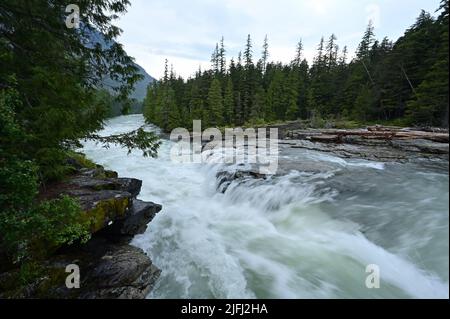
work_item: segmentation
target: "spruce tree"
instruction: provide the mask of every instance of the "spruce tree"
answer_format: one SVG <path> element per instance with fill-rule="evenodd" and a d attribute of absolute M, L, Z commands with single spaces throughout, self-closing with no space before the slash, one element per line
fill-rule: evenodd
<path fill-rule="evenodd" d="M 296 55 L 292 63 L 294 66 L 299 67 L 302 61 L 303 47 L 302 39 L 300 39 L 297 45 L 296 51 Z"/>
<path fill-rule="evenodd" d="M 209 121 L 209 125 L 214 126 L 221 126 L 223 123 L 223 115 L 224 113 L 222 96 L 221 89 L 221 84 L 218 79 L 214 79 L 211 84 L 208 95 L 208 107 Z"/>
<path fill-rule="evenodd" d="M 218 53 L 218 59 L 220 75 L 223 76 L 225 75 L 226 71 L 226 51 L 224 43 L 224 37 L 222 36 L 220 43 L 220 47 Z"/>
<path fill-rule="evenodd" d="M 365 32 L 363 38 L 358 47 L 357 52 L 357 56 L 359 59 L 363 59 L 368 57 L 370 52 L 370 48 L 371 48 L 375 40 L 374 35 L 374 30 L 373 21 L 370 20 Z"/>
<path fill-rule="evenodd" d="M 264 74 L 266 71 L 266 67 L 268 62 L 269 54 L 269 50 L 268 52 L 269 47 L 267 34 L 264 39 L 263 49 L 262 54 L 261 60 L 262 64 L 262 73 Z"/>
<path fill-rule="evenodd" d="M 244 57 L 245 67 L 247 70 L 253 65 L 252 56 L 252 43 L 250 33 L 247 38 L 246 47 L 245 46 Z"/>
<path fill-rule="evenodd" d="M 227 80 L 227 84 L 225 89 L 224 98 L 224 118 L 225 122 L 227 125 L 231 125 L 235 122 L 234 115 L 234 99 L 233 84 L 231 79 L 230 76 Z"/>

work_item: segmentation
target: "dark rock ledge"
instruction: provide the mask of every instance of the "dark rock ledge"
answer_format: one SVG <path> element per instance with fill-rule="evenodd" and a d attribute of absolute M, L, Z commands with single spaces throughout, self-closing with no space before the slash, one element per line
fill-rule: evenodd
<path fill-rule="evenodd" d="M 83 168 L 67 181 L 50 186 L 45 192 L 45 197 L 50 198 L 64 194 L 74 197 L 80 202 L 83 212 L 91 222 L 91 228 L 92 238 L 85 244 L 77 244 L 67 247 L 62 247 L 44 263 L 44 274 L 38 280 L 21 291 L 15 298 L 53 298 L 64 299 L 71 298 L 94 299 L 104 298 L 113 299 L 143 299 L 150 292 L 159 276 L 160 270 L 153 265 L 149 257 L 141 249 L 128 245 L 135 234 L 142 234 L 146 229 L 148 224 L 161 209 L 161 205 L 136 199 L 141 189 L 142 181 L 130 178 L 118 178 L 117 173 L 105 170 L 99 166 L 94 169 Z M 66 265 L 77 264 L 80 270 L 80 288 L 68 289 L 65 284 L 67 276 Z M 9 273 L 2 273 L 0 277 L 0 282 L 8 280 Z M 0 292 L 0 299 L 2 294 L 7 297 L 9 292 Z"/>

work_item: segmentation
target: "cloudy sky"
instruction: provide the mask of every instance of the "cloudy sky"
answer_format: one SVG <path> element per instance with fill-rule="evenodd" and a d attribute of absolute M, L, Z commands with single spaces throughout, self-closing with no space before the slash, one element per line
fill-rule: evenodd
<path fill-rule="evenodd" d="M 163 72 L 166 57 L 178 74 L 187 77 L 192 75 L 201 65 L 203 69 L 209 68 L 211 54 L 217 41 L 224 35 L 228 60 L 243 49 L 248 34 L 252 35 L 255 58 L 259 58 L 263 39 L 267 33 L 269 40 L 270 60 L 288 62 L 293 58 L 297 41 L 301 38 L 304 44 L 306 58 L 311 61 L 321 36 L 327 37 L 332 33 L 336 34 L 340 47 L 347 45 L 351 54 L 355 50 L 370 19 L 374 21 L 377 38 L 387 36 L 394 40 L 401 36 L 406 28 L 413 24 L 421 9 L 434 13 L 439 5 L 440 0 L 213 0 L 131 0 L 132 4 L 128 11 L 117 23 L 124 31 L 118 41 L 124 45 L 127 52 L 153 77 L 160 78 Z"/>

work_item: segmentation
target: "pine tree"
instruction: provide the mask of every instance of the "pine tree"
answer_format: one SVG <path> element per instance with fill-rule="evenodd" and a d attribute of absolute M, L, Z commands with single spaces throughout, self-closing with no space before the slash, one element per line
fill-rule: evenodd
<path fill-rule="evenodd" d="M 233 84 L 231 78 L 228 78 L 227 83 L 225 90 L 224 97 L 224 119 L 226 124 L 231 125 L 235 122 L 234 115 L 234 99 Z"/>
<path fill-rule="evenodd" d="M 373 21 L 370 20 L 365 32 L 362 40 L 358 47 L 357 52 L 357 56 L 359 59 L 363 59 L 368 57 L 370 52 L 370 48 L 371 48 L 375 40 L 374 35 L 374 30 Z"/>
<path fill-rule="evenodd" d="M 258 121 L 263 119 L 264 117 L 264 109 L 266 101 L 265 93 L 264 89 L 260 86 L 256 89 L 256 92 L 253 99 L 250 114 L 250 119 L 254 121 Z"/>
<path fill-rule="evenodd" d="M 255 86 L 254 79 L 254 67 L 252 59 L 252 44 L 251 37 L 252 36 L 248 35 L 247 41 L 244 53 L 244 62 L 245 62 L 243 74 L 242 89 L 242 114 L 244 122 L 250 118 L 251 106 L 253 100 L 254 84 Z"/>
<path fill-rule="evenodd" d="M 277 69 L 267 91 L 267 99 L 265 111 L 265 120 L 270 122 L 278 119 L 283 119 L 285 114 L 284 93 L 283 86 L 284 82 L 284 78 L 282 70 Z"/>
<path fill-rule="evenodd" d="M 263 74 L 266 72 L 266 68 L 268 61 L 269 53 L 268 49 L 269 49 L 268 39 L 267 34 L 264 39 L 263 49 L 262 54 L 261 60 L 262 64 L 262 72 Z"/>
<path fill-rule="evenodd" d="M 302 61 L 303 47 L 302 39 L 300 39 L 297 45 L 296 51 L 296 55 L 292 63 L 295 66 L 299 67 Z"/>
<path fill-rule="evenodd" d="M 204 105 L 200 90 L 197 82 L 194 82 L 192 85 L 189 104 L 189 109 L 192 121 L 193 120 L 202 120 Z"/>
<path fill-rule="evenodd" d="M 285 116 L 285 120 L 296 120 L 299 116 L 298 95 L 299 95 L 298 89 L 299 83 L 299 72 L 291 71 L 288 78 L 286 88 L 287 104 L 287 108 Z"/>
<path fill-rule="evenodd" d="M 347 62 L 348 53 L 348 49 L 347 46 L 344 46 L 344 47 L 341 54 L 339 61 L 339 65 L 342 67 L 345 67 Z"/>
<path fill-rule="evenodd" d="M 80 11 L 80 28 L 68 28 L 64 22 L 66 3 L 59 1 L 21 1 L 3 0 L 0 5 L 0 201 L 0 263 L 13 273 L 28 269 L 30 265 L 40 265 L 55 251 L 62 246 L 85 242 L 90 235 L 91 221 L 82 218 L 82 209 L 77 201 L 68 196 L 48 200 L 38 194 L 48 183 L 62 180 L 75 172 L 85 160 L 82 156 L 73 152 L 83 139 L 92 139 L 102 144 L 114 143 L 124 146 L 129 150 L 139 148 L 146 155 L 155 155 L 158 144 L 154 135 L 141 129 L 128 133 L 105 137 L 97 134 L 111 110 L 111 104 L 120 105 L 124 112 L 129 101 L 128 97 L 135 83 L 141 78 L 132 58 L 125 53 L 122 46 L 114 41 L 122 32 L 114 23 L 115 18 L 125 12 L 130 2 L 123 0 L 76 1 Z M 28 271 L 23 283 L 9 287 L 18 294 L 22 293 L 21 289 L 37 279 L 35 271 Z M 111 94 L 104 89 L 104 81 L 106 77 L 118 83 Z M 39 268 L 39 277 L 49 277 L 48 269 Z M 155 95 L 153 90 L 148 96 Z M 92 42 L 87 45 L 86 39 Z"/>
<path fill-rule="evenodd" d="M 222 36 L 220 43 L 220 48 L 218 52 L 218 58 L 220 74 L 222 76 L 224 76 L 226 72 L 226 50 L 224 44 L 224 37 Z"/>
<path fill-rule="evenodd" d="M 163 83 L 165 84 L 169 82 L 169 72 L 168 59 L 165 59 L 164 74 L 163 79 Z"/>
<path fill-rule="evenodd" d="M 177 105 L 176 104 L 175 96 L 175 92 L 172 88 L 168 88 L 166 93 L 166 97 L 165 104 L 164 106 L 167 111 L 167 119 L 164 127 L 165 131 L 168 131 L 178 127 L 181 125 L 181 118 L 179 109 Z"/>
<path fill-rule="evenodd" d="M 413 125 L 448 125 L 448 92 L 447 86 L 448 64 L 448 1 L 444 0 L 439 18 L 435 19 L 428 13 L 422 12 L 415 23 L 394 43 L 386 38 L 379 41 L 375 38 L 373 24 L 369 23 L 353 60 L 349 62 L 347 46 L 340 52 L 336 37 L 333 33 L 327 41 L 321 39 L 311 68 L 303 56 L 303 46 L 301 39 L 297 45 L 296 54 L 290 65 L 268 62 L 268 40 L 265 36 L 261 59 L 254 65 L 251 38 L 248 34 L 243 54 L 239 53 L 237 60 L 231 59 L 228 72 L 225 66 L 225 53 L 223 37 L 213 53 L 211 71 L 197 72 L 194 79 L 190 79 L 186 82 L 172 75 L 165 77 L 154 92 L 150 92 L 146 102 L 146 117 L 153 118 L 159 123 L 168 122 L 168 115 L 165 106 L 164 82 L 169 82 L 169 87 L 175 91 L 175 100 L 182 122 L 197 117 L 212 125 L 241 125 L 248 121 L 294 120 L 300 118 L 313 118 L 315 125 L 323 125 L 322 118 L 346 118 L 364 121 L 406 119 Z M 155 102 L 147 101 L 156 95 Z"/>
<path fill-rule="evenodd" d="M 220 59 L 219 54 L 219 47 L 218 43 L 216 43 L 216 47 L 211 56 L 211 67 L 214 74 L 218 74 L 219 72 Z"/>
<path fill-rule="evenodd" d="M 235 124 L 238 125 L 243 125 L 244 123 L 243 110 L 242 105 L 242 101 L 241 94 L 239 91 L 235 91 L 235 113 L 234 111 L 235 117 Z"/>
<path fill-rule="evenodd" d="M 247 38 L 247 41 L 244 53 L 245 67 L 248 70 L 252 65 L 253 67 L 252 54 L 252 43 L 250 33 Z"/>
<path fill-rule="evenodd" d="M 430 126 L 432 125 L 448 127 L 449 107 L 449 84 L 448 80 L 449 60 L 449 44 L 448 40 L 449 10 L 449 0 L 441 2 L 440 10 L 443 10 L 438 18 L 436 22 L 437 28 L 441 36 L 440 47 L 434 57 L 435 61 L 431 69 L 430 68 L 424 79 L 418 87 L 412 100 L 408 102 L 407 106 L 409 123 L 417 125 L 420 124 Z"/>
<path fill-rule="evenodd" d="M 324 47 L 324 37 L 322 37 L 318 46 L 317 50 L 317 54 L 314 60 L 314 65 L 317 69 L 321 69 L 324 65 L 325 64 Z"/>
<path fill-rule="evenodd" d="M 338 49 L 337 45 L 336 44 L 337 37 L 333 34 L 329 38 L 326 49 L 327 54 L 326 57 L 326 61 L 328 68 L 328 69 L 332 69 L 337 63 L 337 58 L 336 53 Z"/>
<path fill-rule="evenodd" d="M 211 83 L 211 86 L 209 90 L 208 99 L 209 123 L 209 125 L 216 126 L 221 126 L 223 123 L 223 116 L 224 112 L 222 98 L 221 88 L 221 84 L 218 79 L 214 79 Z"/>

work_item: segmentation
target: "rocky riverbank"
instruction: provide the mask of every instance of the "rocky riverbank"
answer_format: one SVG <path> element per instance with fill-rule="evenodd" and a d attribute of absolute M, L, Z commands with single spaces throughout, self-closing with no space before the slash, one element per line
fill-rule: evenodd
<path fill-rule="evenodd" d="M 302 127 L 300 122 L 292 122 L 268 127 L 278 129 L 280 155 L 278 159 L 278 166 L 277 175 L 284 175 L 293 170 L 316 173 L 328 171 L 331 167 L 325 162 L 310 160 L 305 156 L 301 161 L 291 160 L 297 154 L 296 149 L 321 152 L 345 159 L 359 159 L 387 163 L 391 162 L 404 163 L 419 163 L 431 168 L 447 171 L 449 166 L 449 134 L 447 129 L 427 129 L 374 126 L 357 129 L 338 129 L 332 128 L 322 129 Z M 255 164 L 234 172 L 224 171 L 219 172 L 216 176 L 218 180 L 217 189 L 224 193 L 232 181 L 237 180 L 261 179 L 267 177 L 259 172 L 258 165 Z M 270 131 L 266 130 L 266 135 Z"/>
<path fill-rule="evenodd" d="M 448 161 L 449 155 L 449 132 L 444 130 L 433 131 L 405 128 L 375 126 L 362 129 L 342 130 L 330 129 L 286 130 L 283 135 L 283 144 L 293 148 L 301 148 L 330 153 L 345 158 L 357 158 L 370 160 L 390 162 L 393 161 L 401 162 L 414 161 L 422 159 L 442 159 Z"/>
<path fill-rule="evenodd" d="M 266 137 L 269 138 L 269 129 L 276 128 L 278 132 L 279 144 L 281 148 L 303 149 L 328 153 L 343 158 L 360 159 L 385 162 L 414 162 L 426 160 L 445 160 L 448 168 L 449 152 L 449 129 L 435 128 L 407 128 L 375 125 L 357 129 L 315 128 L 308 127 L 301 121 L 294 121 L 266 127 Z"/>
<path fill-rule="evenodd" d="M 142 181 L 130 178 L 119 178 L 116 172 L 106 170 L 100 166 L 93 168 L 84 168 L 80 166 L 75 174 L 63 182 L 52 185 L 41 195 L 46 198 L 52 198 L 62 195 L 68 195 L 78 200 L 81 206 L 84 217 L 90 220 L 92 238 L 85 244 L 80 243 L 60 248 L 40 265 L 40 276 L 32 283 L 18 289 L 16 281 L 19 270 L 15 269 L 0 274 L 0 297 L 31 298 L 73 298 L 94 299 L 101 298 L 142 299 L 149 293 L 160 273 L 159 269 L 153 265 L 149 257 L 140 249 L 129 245 L 132 238 L 137 234 L 143 233 L 146 229 L 148 224 L 161 209 L 161 205 L 136 199 L 141 189 Z M 68 265 L 78 265 L 80 272 L 80 288 L 74 288 L 70 289 L 66 287 L 66 278 L 71 274 L 65 271 Z"/>

